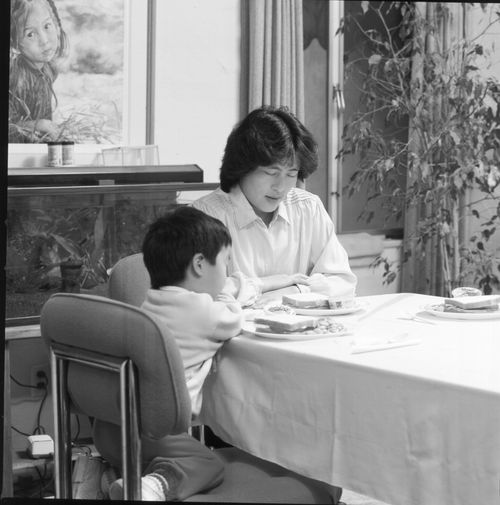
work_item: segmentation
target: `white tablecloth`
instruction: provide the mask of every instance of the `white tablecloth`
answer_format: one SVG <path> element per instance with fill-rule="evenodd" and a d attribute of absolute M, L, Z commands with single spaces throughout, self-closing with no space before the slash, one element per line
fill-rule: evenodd
<path fill-rule="evenodd" d="M 434 325 L 396 318 L 409 312 L 416 313 L 424 304 L 441 301 L 435 297 L 403 293 L 362 298 L 364 311 L 337 319 L 355 328 L 351 336 L 297 342 L 238 336 L 223 347 L 216 371 L 209 376 L 204 389 L 202 420 L 220 437 L 236 446 L 307 476 L 350 489 L 396 505 L 456 505 L 476 503 L 488 505 L 500 502 L 500 320 L 468 321 L 427 317 Z M 381 335 L 396 335 L 402 332 L 421 341 L 416 345 L 351 355 L 351 339 L 360 344 Z"/>

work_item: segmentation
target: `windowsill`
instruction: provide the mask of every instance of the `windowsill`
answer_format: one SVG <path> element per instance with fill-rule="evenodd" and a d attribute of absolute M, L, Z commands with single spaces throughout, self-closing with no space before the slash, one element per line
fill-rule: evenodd
<path fill-rule="evenodd" d="M 203 182 L 203 171 L 197 164 L 184 164 L 186 165 L 112 166 L 98 166 L 94 165 L 30 168 L 8 168 L 8 185 L 24 187 L 35 186 L 69 186 L 111 184 L 126 184 L 188 182 Z"/>
<path fill-rule="evenodd" d="M 5 340 L 8 341 L 25 339 L 34 338 L 41 338 L 40 325 L 38 324 L 32 324 L 34 325 L 29 325 L 13 327 L 9 327 L 5 328 Z"/>

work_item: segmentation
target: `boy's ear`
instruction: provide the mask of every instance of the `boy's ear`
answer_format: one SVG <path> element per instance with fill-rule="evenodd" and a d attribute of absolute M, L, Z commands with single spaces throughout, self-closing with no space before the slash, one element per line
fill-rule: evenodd
<path fill-rule="evenodd" d="M 203 276 L 205 258 L 204 257 L 202 253 L 196 253 L 193 257 L 191 264 L 193 271 L 197 276 Z"/>

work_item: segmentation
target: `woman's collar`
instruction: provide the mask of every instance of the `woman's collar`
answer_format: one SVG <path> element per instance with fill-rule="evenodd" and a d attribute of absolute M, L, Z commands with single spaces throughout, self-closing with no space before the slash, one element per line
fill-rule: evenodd
<path fill-rule="evenodd" d="M 228 194 L 233 206 L 235 213 L 235 222 L 240 229 L 245 227 L 254 221 L 261 219 L 257 215 L 245 196 L 238 183 L 237 185 L 233 186 Z M 272 222 L 276 220 L 277 216 L 283 219 L 288 223 L 290 223 L 287 210 L 282 200 L 277 209 L 277 215 L 274 216 Z"/>

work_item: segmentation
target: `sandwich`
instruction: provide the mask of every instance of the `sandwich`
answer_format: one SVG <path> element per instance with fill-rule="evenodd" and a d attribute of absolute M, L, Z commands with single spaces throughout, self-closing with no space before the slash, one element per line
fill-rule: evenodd
<path fill-rule="evenodd" d="M 260 317 L 256 317 L 253 322 L 256 324 L 265 325 L 269 327 L 272 332 L 279 333 L 286 333 L 303 331 L 309 329 L 314 328 L 318 325 L 318 321 L 316 318 L 297 315 L 284 314 L 280 313 L 281 314 L 271 314 Z"/>
<path fill-rule="evenodd" d="M 322 294 L 316 293 L 296 293 L 298 294 L 282 295 L 282 304 L 290 306 L 295 308 L 308 309 L 330 309 L 328 298 L 328 296 Z"/>
<path fill-rule="evenodd" d="M 452 311 L 475 311 L 473 312 L 493 311 L 498 310 L 500 303 L 500 295 L 482 295 L 480 296 L 463 296 L 445 299 L 445 310 Z"/>
<path fill-rule="evenodd" d="M 282 295 L 282 302 L 284 305 L 302 309 L 345 309 L 353 307 L 355 304 L 355 298 L 352 296 L 328 296 L 317 293 L 297 293 L 299 294 Z"/>
<path fill-rule="evenodd" d="M 330 297 L 328 300 L 330 309 L 347 309 L 351 308 L 355 306 L 355 301 L 354 297 Z"/>
<path fill-rule="evenodd" d="M 467 296 L 478 296 L 483 295 L 482 291 L 476 288 L 470 287 L 460 287 L 453 289 L 451 293 L 453 298 Z"/>

